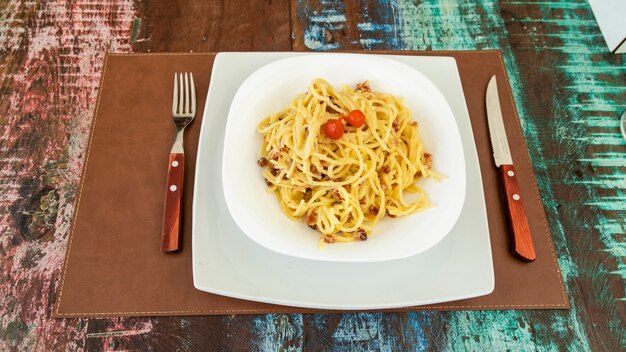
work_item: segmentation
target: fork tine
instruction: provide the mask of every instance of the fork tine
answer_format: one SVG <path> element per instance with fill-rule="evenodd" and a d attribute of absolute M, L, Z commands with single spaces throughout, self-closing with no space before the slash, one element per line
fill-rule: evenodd
<path fill-rule="evenodd" d="M 190 112 L 190 89 L 188 79 L 188 74 L 189 73 L 185 72 L 184 78 L 184 82 L 185 90 L 184 88 L 185 96 L 185 109 L 184 113 L 187 114 L 191 113 Z"/>
<path fill-rule="evenodd" d="M 196 111 L 196 101 L 195 86 L 193 78 L 193 73 L 190 73 L 191 93 L 191 114 L 195 115 Z"/>
<path fill-rule="evenodd" d="M 181 88 L 179 94 L 179 114 L 185 113 L 184 112 L 183 107 L 184 99 L 184 95 L 185 87 L 183 83 L 183 77 L 182 73 L 180 74 L 179 75 L 179 84 Z"/>
<path fill-rule="evenodd" d="M 173 100 L 172 111 L 172 115 L 175 115 L 177 111 L 178 95 L 178 88 L 177 79 L 177 75 L 175 72 L 174 77 L 174 85 Z"/>

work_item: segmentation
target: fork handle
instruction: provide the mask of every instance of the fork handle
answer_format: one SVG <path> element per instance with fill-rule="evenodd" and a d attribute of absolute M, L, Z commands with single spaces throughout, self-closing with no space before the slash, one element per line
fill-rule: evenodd
<path fill-rule="evenodd" d="M 181 233 L 181 216 L 183 188 L 184 164 L 184 153 L 170 153 L 169 158 L 167 184 L 165 195 L 163 224 L 161 244 L 161 252 L 168 253 L 176 252 L 181 250 L 180 231 Z"/>

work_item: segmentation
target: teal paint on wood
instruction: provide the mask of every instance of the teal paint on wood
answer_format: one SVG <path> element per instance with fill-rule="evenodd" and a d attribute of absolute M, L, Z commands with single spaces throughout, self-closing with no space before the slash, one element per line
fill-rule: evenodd
<path fill-rule="evenodd" d="M 594 340 L 593 325 L 600 321 L 614 327 L 610 336 L 602 341 L 595 341 L 610 350 L 624 349 L 626 341 L 624 330 L 616 304 L 623 292 L 611 289 L 613 265 L 623 270 L 623 242 L 618 234 L 624 234 L 624 212 L 619 210 L 624 203 L 623 196 L 625 169 L 611 165 L 617 160 L 624 160 L 624 143 L 615 124 L 616 110 L 622 108 L 626 97 L 623 93 L 625 63 L 609 54 L 588 6 L 584 1 L 576 1 L 576 10 L 564 9 L 561 2 L 533 3 L 533 9 L 528 11 L 537 17 L 520 19 L 510 18 L 511 23 L 531 30 L 532 43 L 543 43 L 540 47 L 517 48 L 519 53 L 525 49 L 536 50 L 539 62 L 554 64 L 558 69 L 546 68 L 555 82 L 552 101 L 554 115 L 542 119 L 536 116 L 532 119 L 542 126 L 532 134 L 525 127 L 525 134 L 535 166 L 537 160 L 532 150 L 536 141 L 558 144 L 559 155 L 548 156 L 543 166 L 547 174 L 552 174 L 540 186 L 546 210 L 556 218 L 559 231 L 555 232 L 554 219 L 551 223 L 557 248 L 568 252 L 559 251 L 559 262 L 564 273 L 570 297 L 585 298 L 589 301 L 584 304 L 573 299 L 570 317 L 580 311 L 575 320 L 564 320 L 582 341 Z M 601 250 L 618 247 L 618 251 L 610 251 L 613 260 L 605 260 L 591 253 L 597 247 Z M 574 190 L 577 201 L 563 206 L 556 200 Z M 558 188 L 561 197 L 553 198 L 544 193 L 546 183 L 551 183 L 551 189 Z M 547 127 L 555 132 L 550 138 L 535 138 Z M 579 292 L 576 283 L 591 282 L 589 292 Z M 612 197 L 608 189 L 617 191 L 618 197 Z M 607 212 L 607 207 L 619 211 L 615 213 Z M 567 229 L 562 226 L 561 221 L 568 223 Z M 602 312 L 601 316 L 593 316 L 595 312 Z M 607 122 L 599 125 L 598 118 Z M 561 220 L 562 214 L 570 217 Z M 623 274 L 620 281 L 624 285 Z M 523 117 L 530 111 L 524 111 Z M 517 93 L 524 91 L 515 89 Z"/>
<path fill-rule="evenodd" d="M 437 333 L 431 333 L 430 328 L 434 325 L 431 320 L 436 320 L 436 313 L 428 312 L 412 312 L 407 314 L 407 318 L 405 326 L 402 332 L 402 338 L 404 345 L 413 346 L 416 351 L 437 350 L 441 350 L 447 339 L 447 335 L 441 332 Z M 439 315 L 440 318 L 443 315 Z"/>
<path fill-rule="evenodd" d="M 252 326 L 257 338 L 255 343 L 259 350 L 264 351 L 270 351 L 293 352 L 302 350 L 303 340 L 303 326 L 302 315 L 296 314 L 289 315 L 283 314 L 269 314 L 256 317 L 253 321 Z"/>
<path fill-rule="evenodd" d="M 411 2 L 405 1 L 401 7 L 405 9 L 405 38 L 408 48 L 441 50 L 450 49 L 477 49 L 498 48 L 502 50 L 524 132 L 547 213 L 557 214 L 558 205 L 554 196 L 542 150 L 537 128 L 525 109 L 523 92 L 525 88 L 517 70 L 515 57 L 507 42 L 507 29 L 500 15 L 500 10 L 496 2 L 425 1 L 416 6 Z M 585 350 L 589 350 L 588 339 L 580 314 L 574 309 L 567 312 L 552 313 L 564 317 L 556 321 L 550 328 L 565 333 L 551 340 L 542 341 L 539 346 L 534 332 L 522 329 L 503 329 L 502 326 L 514 326 L 519 321 L 531 322 L 535 312 L 511 311 L 503 312 L 471 313 L 455 312 L 450 314 L 449 325 L 459 329 L 452 334 L 447 350 L 455 350 L 459 345 L 468 350 L 480 350 L 486 346 L 496 347 L 496 349 L 523 349 L 533 345 L 549 350 L 556 347 L 556 340 L 567 339 L 572 342 L 570 346 Z M 564 279 L 567 283 L 575 279 L 578 271 L 565 247 L 564 242 L 557 246 L 559 257 L 559 264 L 563 271 Z M 555 240 L 564 240 L 565 234 L 562 225 L 553 222 L 552 230 Z M 424 38 L 423 33 L 436 34 L 433 38 Z M 411 43 L 412 37 L 416 34 L 415 42 Z M 439 22 L 444 28 L 437 28 Z M 576 338 L 572 338 L 573 331 Z M 437 20 L 432 20 L 435 15 Z"/>
<path fill-rule="evenodd" d="M 535 344 L 534 334 L 531 326 L 526 318 L 521 318 L 516 311 L 504 311 L 497 314 L 490 312 L 457 312 L 451 315 L 451 319 L 449 322 L 450 331 L 448 343 L 445 349 L 449 351 L 467 350 L 471 351 L 484 349 L 486 345 L 492 350 L 496 351 L 517 350 L 526 346 L 531 346 Z M 548 347 L 544 345 L 542 348 Z"/>
<path fill-rule="evenodd" d="M 346 351 L 374 351 L 388 352 L 397 351 L 401 348 L 394 333 L 391 328 L 394 324 L 391 322 L 394 318 L 383 313 L 351 313 L 342 315 L 339 323 L 332 332 L 327 332 L 332 338 L 334 343 L 333 350 Z"/>
<path fill-rule="evenodd" d="M 498 48 L 498 43 L 501 38 L 496 33 L 492 35 L 485 30 L 483 21 L 487 18 L 476 10 L 489 10 L 493 2 L 486 2 L 481 5 L 471 1 L 423 1 L 417 4 L 413 1 L 399 0 L 398 5 L 400 10 L 398 21 L 402 24 L 404 49 L 409 50 L 460 50 L 491 49 Z"/>
<path fill-rule="evenodd" d="M 141 19 L 139 18 L 135 18 L 132 23 L 132 28 L 131 32 L 130 41 L 131 43 L 135 43 L 136 42 L 138 37 L 139 31 L 141 24 Z"/>
<path fill-rule="evenodd" d="M 330 42 L 328 36 L 332 35 L 333 31 L 345 29 L 346 26 L 345 7 L 342 3 L 331 1 L 320 1 L 323 9 L 317 13 L 307 7 L 305 1 L 301 0 L 298 3 L 299 19 L 305 22 L 304 39 L 305 44 L 309 49 L 322 51 L 335 49 L 339 48 L 339 44 Z"/>
<path fill-rule="evenodd" d="M 563 87 L 572 108 L 567 110 L 573 119 L 581 122 L 580 133 L 572 137 L 581 155 L 577 160 L 583 165 L 588 165 L 596 171 L 588 174 L 584 178 L 571 180 L 571 184 L 586 188 L 590 200 L 584 203 L 594 209 L 593 213 L 604 215 L 596 218 L 594 226 L 601 241 L 618 263 L 618 270 L 611 270 L 612 275 L 620 275 L 624 281 L 626 242 L 624 236 L 626 229 L 626 144 L 619 130 L 618 119 L 625 107 L 626 97 L 626 66 L 624 60 L 607 53 L 608 50 L 603 40 L 598 40 L 599 32 L 597 27 L 590 30 L 585 28 L 591 16 L 590 9 L 581 1 L 579 11 L 570 11 L 559 13 L 560 18 L 556 20 L 562 33 L 577 33 L 577 37 L 560 35 L 561 45 L 554 48 L 566 55 L 566 63 L 560 66 L 563 73 L 571 83 Z M 542 5 L 546 11 L 553 8 L 554 3 L 547 2 Z M 582 102 L 586 109 L 578 109 L 581 95 L 587 98 Z M 606 60 L 596 60 L 599 56 Z"/>

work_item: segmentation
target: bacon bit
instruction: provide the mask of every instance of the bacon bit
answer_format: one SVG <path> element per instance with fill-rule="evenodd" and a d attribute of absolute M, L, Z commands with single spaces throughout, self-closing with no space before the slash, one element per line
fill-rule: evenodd
<path fill-rule="evenodd" d="M 258 159 L 257 164 L 261 167 L 266 167 L 268 164 L 268 160 L 264 157 L 260 157 L 262 158 Z"/>
<path fill-rule="evenodd" d="M 373 215 L 377 215 L 379 211 L 379 208 L 375 206 L 371 206 L 369 210 L 369 212 Z"/>
<path fill-rule="evenodd" d="M 415 177 L 421 177 L 422 175 L 422 174 L 421 170 L 419 170 L 415 173 Z"/>
<path fill-rule="evenodd" d="M 326 107 L 326 112 L 328 113 L 332 113 L 336 112 L 335 109 L 329 104 L 332 103 L 336 102 L 335 101 L 334 97 L 330 96 L 329 95 L 329 100 L 330 102 Z"/>
<path fill-rule="evenodd" d="M 269 156 L 271 159 L 276 161 L 277 159 L 278 161 L 279 155 L 278 153 L 274 153 L 272 152 Z"/>
<path fill-rule="evenodd" d="M 432 162 L 433 164 L 432 155 L 429 153 L 424 153 L 424 163 L 427 168 L 430 169 L 432 168 Z"/>
<path fill-rule="evenodd" d="M 270 170 L 270 172 L 273 176 L 277 177 L 280 172 L 279 170 L 272 167 Z"/>
<path fill-rule="evenodd" d="M 314 174 L 318 172 L 318 171 L 315 165 L 311 165 L 310 171 Z"/>
<path fill-rule="evenodd" d="M 411 121 L 411 126 L 417 127 L 418 125 L 419 124 L 415 121 L 413 121 L 412 123 Z"/>
<path fill-rule="evenodd" d="M 389 173 L 391 170 L 389 166 L 385 165 L 382 169 L 383 172 L 385 173 Z"/>
<path fill-rule="evenodd" d="M 339 190 L 338 189 L 334 189 L 332 192 L 332 196 L 337 199 L 339 200 L 343 200 L 343 198 Z"/>
<path fill-rule="evenodd" d="M 326 162 L 324 160 L 320 160 L 320 164 L 325 167 L 326 166 Z"/>
<path fill-rule="evenodd" d="M 310 188 L 306 188 L 303 192 L 302 190 L 303 194 L 302 199 L 306 201 L 309 201 L 311 199 L 312 195 L 311 190 Z"/>
<path fill-rule="evenodd" d="M 310 226 L 315 226 L 316 222 L 317 214 L 317 210 L 315 209 L 309 209 L 311 210 L 307 211 L 306 218 L 306 223 Z"/>
<path fill-rule="evenodd" d="M 331 235 L 325 235 L 324 237 L 324 241 L 327 243 L 331 244 L 335 242 L 335 240 L 333 236 Z"/>
<path fill-rule="evenodd" d="M 284 146 L 280 148 L 280 152 L 288 152 L 289 150 L 290 149 L 286 146 Z"/>
<path fill-rule="evenodd" d="M 383 191 L 383 192 L 387 190 L 388 188 L 388 186 L 386 184 L 382 183 L 381 182 L 381 187 Z"/>
<path fill-rule="evenodd" d="M 399 129 L 400 124 L 400 120 L 399 119 L 395 119 L 392 124 L 393 129 L 397 132 Z"/>
<path fill-rule="evenodd" d="M 367 240 L 368 237 L 365 231 L 366 230 L 360 229 L 356 232 L 357 237 L 361 240 L 363 241 Z"/>
<path fill-rule="evenodd" d="M 273 184 L 273 183 L 266 178 L 265 177 L 265 182 L 267 186 L 271 187 Z"/>
<path fill-rule="evenodd" d="M 364 124 L 361 129 L 363 131 L 367 131 L 369 127 L 368 126 L 367 124 Z"/>
<path fill-rule="evenodd" d="M 371 93 L 371 91 L 368 80 L 364 81 L 364 82 L 356 84 L 355 89 L 355 91 L 359 91 L 369 93 Z"/>
<path fill-rule="evenodd" d="M 307 225 L 312 229 L 317 230 L 317 226 L 315 225 Z"/>

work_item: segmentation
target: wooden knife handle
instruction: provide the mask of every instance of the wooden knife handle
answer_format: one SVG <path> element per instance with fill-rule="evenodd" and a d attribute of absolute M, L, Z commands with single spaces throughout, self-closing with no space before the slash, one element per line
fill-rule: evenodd
<path fill-rule="evenodd" d="M 508 221 L 512 239 L 512 250 L 514 255 L 520 259 L 527 262 L 531 262 L 536 259 L 536 255 L 532 240 L 528 221 L 517 178 L 517 174 L 513 165 L 501 165 L 500 170 L 502 193 L 506 209 Z"/>
<path fill-rule="evenodd" d="M 181 220 L 183 187 L 184 165 L 184 154 L 180 153 L 176 154 L 170 154 L 169 159 L 166 191 L 165 195 L 163 224 L 161 244 L 161 251 L 165 253 L 170 253 L 180 251 L 181 247 L 180 237 L 181 227 Z"/>

